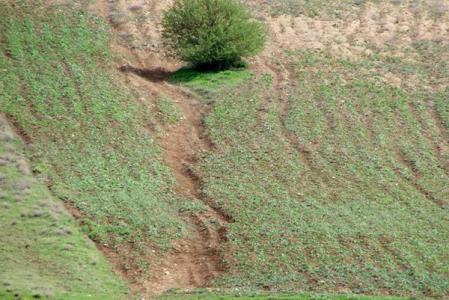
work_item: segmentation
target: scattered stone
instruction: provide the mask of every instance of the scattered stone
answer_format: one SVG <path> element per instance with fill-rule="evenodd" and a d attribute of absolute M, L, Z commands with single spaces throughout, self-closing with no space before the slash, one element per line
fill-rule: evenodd
<path fill-rule="evenodd" d="M 71 245 L 67 244 L 63 246 L 62 249 L 64 251 L 71 251 L 75 248 Z"/>
<path fill-rule="evenodd" d="M 42 217 L 44 214 L 45 213 L 39 210 L 35 209 L 27 216 L 35 218 L 40 217 Z"/>
<path fill-rule="evenodd" d="M 6 191 L 0 191 L 0 199 L 4 199 L 8 197 L 8 195 Z"/>
<path fill-rule="evenodd" d="M 12 153 L 5 153 L 7 154 L 3 154 L 0 158 L 1 160 L 5 160 L 9 162 L 12 162 L 17 160 L 17 156 Z"/>
<path fill-rule="evenodd" d="M 18 194 L 17 193 L 14 197 L 15 202 L 19 202 L 23 201 L 23 196 Z"/>
<path fill-rule="evenodd" d="M 129 10 L 135 12 L 141 11 L 143 8 L 143 4 L 141 3 L 132 3 L 134 4 L 130 4 L 128 7 Z"/>
<path fill-rule="evenodd" d="M 62 231 L 67 235 L 71 235 L 72 233 L 72 231 L 68 228 L 63 228 Z"/>
<path fill-rule="evenodd" d="M 14 140 L 14 135 L 11 131 L 7 130 L 5 130 L 0 132 L 0 140 L 4 141 L 9 142 Z"/>
<path fill-rule="evenodd" d="M 3 202 L 2 207 L 6 209 L 9 209 L 11 206 L 9 203 L 5 202 Z"/>
<path fill-rule="evenodd" d="M 128 18 L 126 14 L 122 12 L 117 12 L 119 13 L 114 13 L 109 16 L 109 20 L 112 25 L 116 26 L 124 24 L 128 22 Z"/>
<path fill-rule="evenodd" d="M 0 159 L 0 166 L 4 166 L 10 164 L 10 162 L 4 159 Z"/>
<path fill-rule="evenodd" d="M 20 179 L 12 185 L 13 189 L 17 191 L 23 191 L 31 188 L 31 182 L 29 180 L 25 179 Z"/>
<path fill-rule="evenodd" d="M 65 229 L 55 229 L 53 232 L 54 235 L 61 236 L 65 236 L 68 234 L 63 230 Z"/>
<path fill-rule="evenodd" d="M 19 159 L 17 163 L 17 166 L 19 170 L 21 173 L 22 174 L 26 176 L 30 176 L 32 173 L 27 162 L 23 159 Z"/>
<path fill-rule="evenodd" d="M 118 33 L 118 36 L 123 39 L 127 40 L 131 40 L 133 38 L 133 34 L 129 32 L 125 31 L 122 31 Z"/>
<path fill-rule="evenodd" d="M 39 200 L 37 204 L 38 206 L 43 208 L 48 206 L 48 202 L 47 204 L 46 200 L 40 200 L 40 202 Z"/>
<path fill-rule="evenodd" d="M 15 152 L 16 150 L 16 149 L 13 145 L 9 144 L 6 144 L 4 147 L 5 152 Z"/>
<path fill-rule="evenodd" d="M 10 224 L 13 226 L 17 225 L 17 221 L 12 221 Z"/>

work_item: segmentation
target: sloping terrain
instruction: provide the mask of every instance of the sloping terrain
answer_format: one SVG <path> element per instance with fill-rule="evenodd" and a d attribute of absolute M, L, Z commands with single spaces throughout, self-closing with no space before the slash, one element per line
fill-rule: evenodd
<path fill-rule="evenodd" d="M 24 157 L 24 145 L 10 127 L 4 116 L 0 116 L 0 227 L 0 299 L 8 299 L 70 297 L 74 299 L 125 299 L 127 292 L 125 285 L 114 273 L 111 266 L 96 248 L 92 242 L 87 239 L 67 212 L 61 202 L 53 197 L 43 182 L 33 177 L 27 161 Z"/>
<path fill-rule="evenodd" d="M 249 70 L 202 73 L 180 68 L 182 64 L 165 56 L 160 36 L 161 11 L 169 6 L 170 1 L 99 0 L 89 2 L 48 1 L 43 5 L 2 3 L 0 69 L 0 106 L 28 146 L 33 172 L 44 177 L 53 194 L 64 200 L 82 228 L 129 282 L 136 295 L 156 295 L 173 288 L 190 289 L 215 286 L 224 288 L 433 297 L 444 298 L 449 294 L 449 71 L 449 11 L 445 1 L 262 1 L 244 1 L 267 26 L 270 40 L 264 52 L 249 61 Z"/>
<path fill-rule="evenodd" d="M 108 30 L 100 20 L 86 14 L 81 6 L 52 7 L 29 3 L 18 4 L 2 2 L 0 24 L 1 39 L 0 66 L 2 73 L 0 84 L 0 102 L 1 110 L 15 126 L 30 150 L 33 173 L 44 177 L 53 194 L 64 200 L 83 230 L 117 264 L 117 268 L 123 272 L 130 270 L 134 273 L 143 272 L 155 258 L 146 260 L 147 254 L 157 258 L 156 248 L 159 254 L 169 247 L 171 240 L 183 235 L 185 224 L 178 216 L 177 211 L 185 202 L 171 192 L 174 180 L 168 168 L 162 162 L 162 153 L 154 138 L 145 131 L 145 126 L 153 114 L 151 108 L 139 103 L 125 86 L 118 86 L 113 82 L 119 71 L 108 67 L 110 59 L 108 40 Z"/>
<path fill-rule="evenodd" d="M 211 114 L 205 120 L 213 143 L 219 150 L 205 157 L 202 163 L 203 192 L 235 220 L 228 226 L 228 237 L 234 252 L 228 260 L 229 269 L 222 281 L 229 285 L 254 285 L 268 289 L 293 289 L 384 294 L 447 296 L 449 290 L 448 255 L 449 144 L 447 110 L 449 101 L 447 57 L 449 53 L 448 40 L 447 14 L 436 17 L 424 12 L 419 16 L 407 14 L 406 6 L 367 2 L 357 14 L 360 19 L 351 22 L 361 25 L 349 34 L 345 34 L 346 19 L 325 17 L 291 16 L 268 17 L 273 43 L 252 64 L 258 75 L 239 89 L 216 95 Z M 374 11 L 379 16 L 372 20 L 374 31 L 367 31 L 366 15 Z M 403 34 L 395 27 L 402 25 L 399 12 L 405 14 L 409 28 Z M 348 45 L 342 48 L 341 43 L 325 37 L 339 37 L 339 32 Z M 400 24 L 389 29 L 389 10 L 397 18 L 390 24 Z M 392 40 L 389 44 L 382 40 L 382 32 L 387 32 Z M 422 24 L 429 24 L 427 33 L 423 34 Z"/>

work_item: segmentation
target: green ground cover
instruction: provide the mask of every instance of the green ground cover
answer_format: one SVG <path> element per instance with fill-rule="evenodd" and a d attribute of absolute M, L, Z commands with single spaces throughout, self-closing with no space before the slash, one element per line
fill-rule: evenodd
<path fill-rule="evenodd" d="M 0 299 L 10 299 L 58 297 L 63 298 L 70 297 L 96 299 L 124 299 L 127 291 L 124 283 L 119 280 L 108 263 L 92 242 L 85 237 L 59 200 L 53 198 L 45 184 L 33 177 L 24 158 L 24 145 L 11 131 L 4 118 L 0 116 L 0 266 Z"/>
<path fill-rule="evenodd" d="M 223 300 L 234 299 L 251 300 L 249 299 L 260 300 L 401 300 L 412 299 L 410 298 L 388 297 L 374 297 L 358 295 L 330 295 L 320 294 L 312 295 L 289 293 L 250 292 L 246 291 L 234 292 L 202 291 L 197 291 L 189 293 L 170 293 L 160 296 L 159 299 L 173 300 L 180 299 L 188 299 L 186 300 L 200 299 Z"/>
<path fill-rule="evenodd" d="M 275 93 L 268 75 L 248 82 L 242 87 L 217 96 L 211 113 L 206 119 L 206 125 L 216 149 L 204 158 L 200 168 L 204 182 L 203 191 L 215 204 L 234 218 L 228 229 L 229 246 L 234 252 L 228 262 L 229 270 L 220 282 L 227 285 L 327 291 L 332 292 L 350 290 L 356 293 L 409 295 L 444 296 L 449 289 L 449 222 L 448 215 L 449 183 L 447 139 L 447 108 L 448 90 L 429 87 L 428 82 L 436 82 L 449 78 L 444 61 L 430 60 L 423 56 L 413 62 L 376 56 L 356 62 L 339 59 L 319 52 L 306 51 L 297 53 L 289 53 L 278 59 L 280 68 L 291 69 L 295 81 L 285 90 Z M 414 73 L 421 79 L 413 88 L 394 87 L 381 79 L 387 71 L 406 79 Z M 447 53 L 447 48 L 431 45 L 436 57 Z M 280 98 L 281 92 L 290 96 Z"/>
<path fill-rule="evenodd" d="M 143 130 L 152 109 L 137 103 L 128 90 L 118 84 L 117 73 L 110 67 L 111 57 L 108 47 L 109 29 L 102 21 L 88 14 L 77 4 L 65 7 L 49 6 L 20 2 L 14 6 L 0 2 L 0 29 L 1 35 L 0 58 L 0 108 L 17 126 L 28 143 L 34 172 L 48 175 L 48 184 L 55 195 L 69 202 L 82 213 L 83 230 L 93 239 L 117 249 L 122 244 L 131 245 L 135 254 L 145 252 L 149 244 L 166 250 L 171 241 L 183 235 L 184 224 L 178 216 L 177 204 L 181 201 L 171 192 L 174 181 L 170 171 L 161 161 L 162 154 L 153 137 Z M 145 267 L 143 262 L 133 259 L 134 267 Z M 123 254 L 126 260 L 130 254 Z"/>
<path fill-rule="evenodd" d="M 404 56 L 373 55 L 355 61 L 336 58 L 323 52 L 307 51 L 285 53 L 269 62 L 291 79 L 285 88 L 268 74 L 255 75 L 247 70 L 204 73 L 183 69 L 171 76 L 170 82 L 190 88 L 212 106 L 204 124 L 215 148 L 201 157 L 197 167 L 205 197 L 231 217 L 224 247 L 228 270 L 215 284 L 224 286 L 316 292 L 443 297 L 449 292 L 449 190 L 447 186 L 449 179 L 449 90 L 443 84 L 449 81 L 449 48 L 435 42 L 422 42 L 404 50 Z M 118 85 L 108 48 L 109 30 L 105 23 L 75 7 L 49 7 L 23 2 L 15 5 L 0 2 L 0 108 L 22 135 L 35 174 L 45 180 L 52 192 L 82 212 L 82 230 L 95 240 L 107 245 L 127 259 L 132 253 L 128 268 L 146 269 L 146 262 L 136 259 L 149 248 L 168 249 L 171 242 L 186 232 L 177 211 L 192 204 L 175 196 L 172 190 L 174 178 L 162 161 L 162 153 L 155 140 L 144 128 L 154 118 L 164 123 L 177 123 L 180 111 L 164 98 L 156 102 L 156 110 L 138 103 L 127 89 Z M 71 294 L 75 300 L 107 290 L 106 298 L 124 294 L 125 290 L 93 246 L 82 238 L 81 233 L 42 183 L 33 179 L 16 163 L 0 165 L 2 195 L 1 221 L 8 225 L 0 235 L 1 245 L 0 297 L 13 297 L 15 292 L 31 297 L 36 293 L 42 296 Z M 185 299 L 306 299 L 371 299 L 363 296 L 320 296 L 208 293 L 166 296 Z M 0 144 L 0 154 L 22 150 L 21 142 Z M 314 16 L 314 6 L 324 5 L 322 1 L 304 1 L 304 14 Z M 386 74 L 401 79 L 402 85 L 387 80 Z M 121 246 L 131 247 L 132 252 L 120 252 Z M 345 1 L 336 1 L 333 5 L 350 5 Z"/>

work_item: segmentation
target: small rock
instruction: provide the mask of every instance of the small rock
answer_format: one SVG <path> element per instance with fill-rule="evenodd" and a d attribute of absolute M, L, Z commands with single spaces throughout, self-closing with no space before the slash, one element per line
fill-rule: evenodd
<path fill-rule="evenodd" d="M 65 234 L 67 235 L 71 235 L 72 233 L 72 232 L 69 228 L 66 228 L 62 229 Z"/>
<path fill-rule="evenodd" d="M 42 211 L 38 210 L 34 210 L 27 216 L 32 217 L 34 217 L 35 218 L 43 216 L 45 214 Z"/>
<path fill-rule="evenodd" d="M 12 153 L 7 153 L 3 155 L 2 154 L 2 158 L 1 156 L 0 159 L 5 160 L 9 162 L 13 162 L 17 160 L 17 156 Z"/>
<path fill-rule="evenodd" d="M 6 191 L 0 191 L 0 199 L 3 199 L 7 198 L 8 194 L 7 195 Z"/>
<path fill-rule="evenodd" d="M 21 159 L 17 162 L 17 166 L 19 170 L 23 175 L 28 176 L 32 174 L 27 162 L 23 159 Z"/>
<path fill-rule="evenodd" d="M 8 209 L 12 206 L 8 203 L 6 202 L 5 201 L 2 205 L 3 208 Z"/>
<path fill-rule="evenodd" d="M 8 130 L 0 132 L 0 140 L 5 141 L 7 142 L 15 140 L 14 139 L 14 134 Z"/>
<path fill-rule="evenodd" d="M 16 148 L 14 146 L 10 144 L 6 144 L 4 148 L 5 150 L 5 152 L 15 152 L 16 150 Z"/>
<path fill-rule="evenodd" d="M 29 180 L 23 179 L 21 179 L 14 183 L 12 186 L 14 190 L 21 191 L 31 188 L 31 184 Z"/>
<path fill-rule="evenodd" d="M 10 162 L 4 159 L 0 159 L 0 166 L 4 166 L 9 164 Z"/>
<path fill-rule="evenodd" d="M 13 226 L 17 225 L 17 221 L 12 221 L 10 224 Z"/>
<path fill-rule="evenodd" d="M 65 236 L 66 234 L 64 230 L 62 229 L 57 229 L 53 231 L 53 234 L 59 236 Z"/>
<path fill-rule="evenodd" d="M 143 4 L 141 3 L 134 3 L 128 6 L 129 11 L 130 10 L 134 12 L 135 12 L 139 11 L 143 9 Z"/>
<path fill-rule="evenodd" d="M 119 12 L 120 13 L 115 13 L 110 15 L 109 18 L 110 22 L 115 26 L 116 26 L 127 23 L 128 21 L 127 15 L 125 13 Z"/>
<path fill-rule="evenodd" d="M 67 244 L 63 246 L 62 249 L 64 251 L 70 251 L 74 249 L 74 247 L 70 245 Z"/>
<path fill-rule="evenodd" d="M 129 32 L 123 31 L 121 32 L 119 32 L 118 35 L 120 38 L 127 40 L 131 40 L 133 38 L 133 34 Z"/>
<path fill-rule="evenodd" d="M 48 205 L 47 201 L 46 200 L 42 200 L 37 203 L 39 207 L 47 207 Z"/>

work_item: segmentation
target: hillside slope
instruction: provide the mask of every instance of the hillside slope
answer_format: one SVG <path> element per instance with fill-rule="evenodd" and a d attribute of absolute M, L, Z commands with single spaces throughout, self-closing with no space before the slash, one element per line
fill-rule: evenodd
<path fill-rule="evenodd" d="M 171 1 L 98 1 L 89 2 L 48 1 L 44 4 L 2 4 L 0 68 L 4 75 L 0 80 L 0 106 L 28 145 L 33 172 L 43 175 L 52 192 L 65 201 L 86 234 L 95 241 L 139 296 L 156 295 L 173 288 L 187 289 L 209 287 L 251 290 L 347 293 L 445 298 L 449 293 L 449 50 L 449 10 L 444 1 L 288 1 L 246 1 L 258 18 L 265 21 L 270 37 L 265 52 L 249 61 L 249 69 L 200 74 L 163 55 L 159 24 L 162 12 Z"/>
<path fill-rule="evenodd" d="M 55 199 L 42 181 L 33 177 L 27 161 L 24 157 L 24 145 L 11 129 L 4 116 L 0 116 L 0 228 L 0 299 L 6 299 L 39 298 L 70 297 L 74 299 L 125 299 L 127 292 L 125 284 L 115 275 L 111 266 L 96 248 L 94 244 L 85 237 L 59 200 Z"/>

